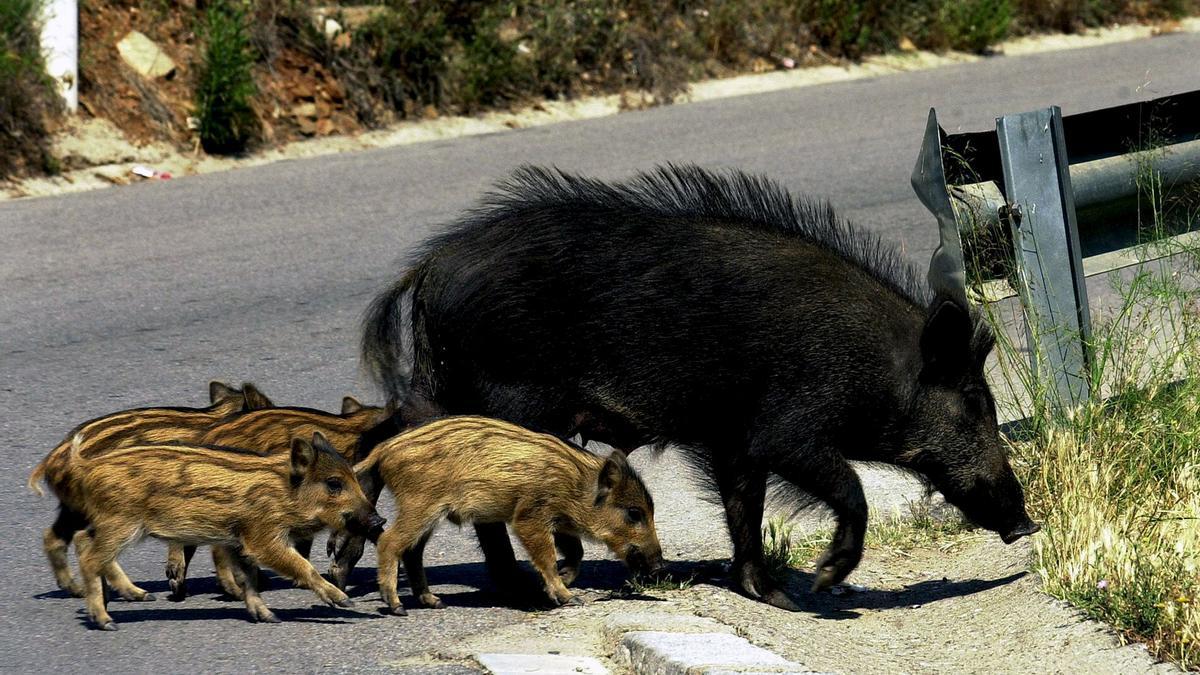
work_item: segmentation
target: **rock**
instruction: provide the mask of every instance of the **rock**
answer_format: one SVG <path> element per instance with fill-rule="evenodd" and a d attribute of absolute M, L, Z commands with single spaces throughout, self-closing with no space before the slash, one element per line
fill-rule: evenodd
<path fill-rule="evenodd" d="M 137 31 L 131 31 L 117 44 L 117 48 L 122 58 L 130 67 L 143 76 L 149 78 L 156 78 L 160 77 L 169 78 L 173 77 L 176 71 L 176 65 L 170 57 L 155 43 L 142 33 Z"/>
<path fill-rule="evenodd" d="M 333 133 L 334 129 L 334 125 L 331 119 L 327 118 L 322 118 L 316 122 L 315 128 L 317 135 L 323 136 L 327 136 Z"/>
<path fill-rule="evenodd" d="M 318 117 L 318 110 L 316 104 L 312 102 L 306 102 L 294 106 L 291 110 L 291 115 L 297 118 L 304 119 L 310 119 Z"/>

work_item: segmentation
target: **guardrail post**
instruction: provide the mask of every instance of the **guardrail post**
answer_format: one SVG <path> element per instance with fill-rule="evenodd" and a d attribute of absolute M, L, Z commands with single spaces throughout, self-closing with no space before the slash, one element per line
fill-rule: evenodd
<path fill-rule="evenodd" d="M 1066 149 L 1064 144 L 1061 110 L 1057 107 L 998 118 L 996 124 L 1008 211 L 1015 246 L 1021 299 L 1026 313 L 1033 367 L 1054 383 L 1054 390 L 1046 392 L 1055 408 L 1078 405 L 1088 398 L 1090 389 L 1087 346 L 1090 335 L 1090 321 Z"/>

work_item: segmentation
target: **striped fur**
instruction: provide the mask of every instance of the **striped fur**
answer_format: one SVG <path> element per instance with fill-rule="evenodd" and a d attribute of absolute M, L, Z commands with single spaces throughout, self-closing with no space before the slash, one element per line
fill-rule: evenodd
<path fill-rule="evenodd" d="M 456 523 L 510 523 L 543 578 L 547 594 L 558 605 L 573 599 L 556 567 L 553 532 L 561 532 L 599 541 L 634 568 L 661 564 L 661 550 L 654 525 L 653 502 L 646 487 L 619 450 L 603 459 L 550 435 L 539 434 L 500 420 L 468 416 L 444 418 L 410 430 L 378 445 L 354 470 L 360 477 L 375 472 L 396 498 L 397 522 L 378 539 L 380 590 L 392 613 L 405 614 L 396 591 L 398 560 L 403 556 L 413 593 L 424 606 L 441 607 L 440 600 L 428 590 L 420 555 L 433 528 L 444 518 Z M 572 579 L 580 560 L 567 560 Z"/>
<path fill-rule="evenodd" d="M 277 621 L 258 595 L 254 564 L 266 566 L 313 590 L 325 603 L 344 606 L 350 603 L 344 593 L 324 580 L 308 562 L 285 543 L 289 533 L 300 532 L 309 536 L 324 528 L 365 530 L 380 519 L 358 485 L 349 465 L 318 433 L 310 440 L 296 438 L 288 453 L 258 454 L 254 452 L 188 445 L 147 445 L 117 450 L 79 459 L 82 489 L 86 497 L 83 509 L 89 523 L 89 542 L 79 559 L 89 617 L 98 627 L 108 630 L 116 627 L 106 610 L 99 576 L 112 565 L 123 548 L 146 536 L 181 544 L 223 546 L 234 552 L 240 582 L 245 586 L 245 603 L 253 621 Z"/>
<path fill-rule="evenodd" d="M 59 514 L 54 524 L 43 532 L 44 549 L 60 588 L 77 596 L 82 592 L 78 582 L 72 578 L 67 559 L 67 550 L 76 533 L 87 525 L 82 509 L 81 475 L 77 468 L 79 459 L 97 456 L 118 449 L 139 445 L 173 442 L 194 442 L 209 426 L 258 406 L 271 405 L 271 401 L 248 382 L 239 389 L 218 382 L 210 382 L 209 389 L 211 405 L 206 408 L 159 407 L 126 410 L 87 421 L 74 428 L 34 469 L 28 481 L 29 488 L 42 495 L 41 483 L 45 481 L 59 501 Z M 131 583 L 115 563 L 112 569 L 115 577 L 108 579 L 118 593 L 129 599 L 146 599 L 148 594 Z"/>
<path fill-rule="evenodd" d="M 338 415 L 308 408 L 292 407 L 273 407 L 254 411 L 225 420 L 206 430 L 196 441 L 201 445 L 248 448 L 265 455 L 288 453 L 295 438 L 311 438 L 315 432 L 322 434 L 334 450 L 348 461 L 353 463 L 361 435 L 384 420 L 389 413 L 387 409 L 364 405 L 348 395 L 342 401 L 342 414 Z M 166 574 L 174 600 L 181 600 L 187 596 L 186 581 L 188 566 L 196 548 L 172 544 L 168 555 Z M 242 590 L 235 578 L 230 556 L 214 550 L 214 565 L 218 582 L 227 594 L 236 598 L 242 598 Z M 311 536 L 298 531 L 292 537 L 297 550 L 307 559 L 311 546 Z"/>

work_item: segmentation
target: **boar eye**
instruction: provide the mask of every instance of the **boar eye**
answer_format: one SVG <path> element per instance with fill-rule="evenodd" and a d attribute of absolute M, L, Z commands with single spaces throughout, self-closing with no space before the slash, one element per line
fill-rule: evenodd
<path fill-rule="evenodd" d="M 644 511 L 638 507 L 631 507 L 626 510 L 626 519 L 631 524 L 638 524 L 644 521 L 645 517 Z"/>
<path fill-rule="evenodd" d="M 337 493 L 343 490 L 344 486 L 342 479 L 336 477 L 326 478 L 325 484 L 328 490 L 333 493 Z"/>

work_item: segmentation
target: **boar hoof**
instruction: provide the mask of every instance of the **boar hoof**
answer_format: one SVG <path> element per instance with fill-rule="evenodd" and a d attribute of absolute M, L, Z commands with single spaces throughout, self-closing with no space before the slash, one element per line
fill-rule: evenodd
<path fill-rule="evenodd" d="M 390 613 L 395 616 L 407 616 L 408 614 L 406 609 L 403 605 L 398 605 L 389 609 Z"/>
<path fill-rule="evenodd" d="M 78 598 L 84 597 L 83 589 L 80 583 L 74 580 L 72 580 L 69 584 L 60 586 L 60 589 L 66 592 L 72 596 Z"/>
<path fill-rule="evenodd" d="M 266 610 L 253 615 L 252 614 L 252 620 L 260 623 L 281 623 L 281 621 L 274 613 L 269 610 Z"/>
<path fill-rule="evenodd" d="M 788 611 L 795 612 L 803 610 L 791 597 L 784 592 L 778 589 L 773 589 L 762 595 L 762 601 L 768 605 Z"/>
<path fill-rule="evenodd" d="M 354 602 L 348 597 L 333 601 L 333 604 L 338 607 L 347 608 L 354 606 Z"/>
<path fill-rule="evenodd" d="M 133 601 L 144 602 L 149 602 L 156 601 L 157 597 L 152 593 L 147 592 L 140 596 L 141 597 L 136 596 L 132 599 Z"/>
<path fill-rule="evenodd" d="M 579 570 L 577 567 L 569 566 L 564 566 L 558 570 L 564 585 L 568 586 L 572 585 L 578 576 Z"/>
<path fill-rule="evenodd" d="M 836 566 L 832 565 L 826 565 L 821 567 L 817 574 L 812 586 L 812 592 L 821 592 L 829 589 L 839 582 L 844 576 Z"/>
<path fill-rule="evenodd" d="M 438 596 L 431 593 L 421 594 L 419 598 L 420 602 L 424 607 L 434 609 L 443 609 L 445 606 Z"/>
<path fill-rule="evenodd" d="M 119 626 L 110 620 L 106 622 L 98 625 L 98 629 L 104 631 L 117 631 Z"/>

